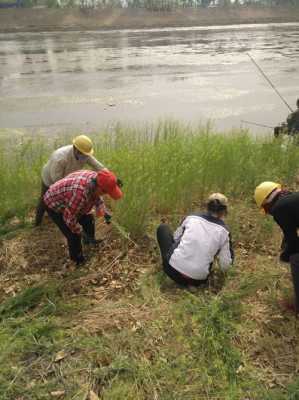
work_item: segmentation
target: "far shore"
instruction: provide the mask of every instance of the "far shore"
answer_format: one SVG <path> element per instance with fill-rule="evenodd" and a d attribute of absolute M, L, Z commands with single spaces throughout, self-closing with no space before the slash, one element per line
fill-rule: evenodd
<path fill-rule="evenodd" d="M 240 24 L 282 23 L 293 22 L 299 22 L 299 7 L 263 7 L 259 6 L 243 7 L 232 6 L 227 8 L 183 8 L 170 11 L 151 11 L 143 9 L 125 9 L 117 8 L 95 9 L 48 9 L 44 8 L 4 9 L 0 9 L 0 32 L 4 33 L 15 32 L 70 31 L 86 30 L 125 29 L 153 29 L 155 28 L 205 26 Z"/>

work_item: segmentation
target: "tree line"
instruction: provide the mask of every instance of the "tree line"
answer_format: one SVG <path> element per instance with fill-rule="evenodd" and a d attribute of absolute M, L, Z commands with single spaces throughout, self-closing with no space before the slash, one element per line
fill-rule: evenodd
<path fill-rule="evenodd" d="M 185 8 L 190 7 L 197 8 L 223 7 L 256 5 L 265 6 L 299 6 L 299 0 L 78 0 L 81 8 L 113 7 L 140 8 L 145 8 L 151 10 L 169 10 L 177 8 Z M 69 6 L 74 6 L 77 0 L 47 0 L 50 1 L 56 1 L 60 2 L 67 1 Z"/>
<path fill-rule="evenodd" d="M 125 8 L 144 8 L 150 10 L 165 11 L 180 8 L 200 8 L 241 6 L 244 7 L 251 5 L 262 6 L 299 6 L 299 0 L 0 0 L 0 8 L 7 6 L 24 7 L 32 7 L 40 5 L 45 5 L 49 7 L 78 7 L 83 9 L 94 8 L 118 7 Z"/>

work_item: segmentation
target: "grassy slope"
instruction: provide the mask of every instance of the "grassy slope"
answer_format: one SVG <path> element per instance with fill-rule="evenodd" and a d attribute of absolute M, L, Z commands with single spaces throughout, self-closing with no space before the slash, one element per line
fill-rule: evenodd
<path fill-rule="evenodd" d="M 156 130 L 153 141 L 136 145 L 136 136 L 131 135 L 130 152 L 122 140 L 129 132 L 118 132 L 113 143 L 101 141 L 96 153 L 109 165 L 122 172 L 126 185 L 126 199 L 115 211 L 115 218 L 131 234 L 140 237 L 133 241 L 125 239 L 115 225 L 111 230 L 99 222 L 96 234 L 107 238 L 100 250 L 85 250 L 91 256 L 87 266 L 77 271 L 67 262 L 64 242 L 54 226 L 46 220 L 42 228 L 25 230 L 12 239 L 2 241 L 0 251 L 1 290 L 0 295 L 0 399 L 46 399 L 53 398 L 76 399 L 149 399 L 296 399 L 299 395 L 299 386 L 296 382 L 298 338 L 296 320 L 279 306 L 279 299 L 291 296 L 288 268 L 276 262 L 281 233 L 271 221 L 258 214 L 252 203 L 245 200 L 255 182 L 268 177 L 266 172 L 269 167 L 274 178 L 290 182 L 296 168 L 297 150 L 291 147 L 286 155 L 277 143 L 257 143 L 243 136 L 225 138 L 196 135 L 191 139 L 182 136 L 182 127 L 164 127 L 158 139 Z M 218 188 L 231 195 L 229 222 L 234 234 L 237 258 L 223 286 L 223 277 L 216 273 L 208 287 L 198 289 L 195 293 L 179 289 L 161 273 L 158 251 L 154 239 L 155 228 L 162 216 L 175 226 L 182 213 L 194 205 L 194 197 L 204 197 L 205 193 L 194 192 L 194 196 L 180 197 L 194 179 L 199 187 L 208 191 Z M 27 181 L 19 189 L 17 201 L 37 187 L 37 177 L 31 173 L 31 180 L 26 181 L 28 166 L 37 165 L 37 154 L 44 158 L 39 146 L 27 144 L 26 150 L 19 159 L 23 162 L 18 182 Z M 149 189 L 140 204 L 136 199 L 141 182 Z M 167 174 L 186 157 L 189 161 L 173 174 Z M 207 161 L 205 143 L 210 153 L 208 168 L 200 175 Z M 246 179 L 239 170 L 246 159 Z M 184 151 L 192 139 L 192 150 Z M 28 212 L 28 203 L 19 216 Z M 147 203 L 151 213 L 143 213 Z M 7 216 L 13 213 L 13 209 L 6 209 Z M 172 165 L 170 154 L 177 157 Z M 160 167 L 163 157 L 167 162 Z M 129 188 L 136 196 L 130 197 Z M 2 175 L 2 185 L 7 182 Z M 138 175 L 141 181 L 135 182 Z"/>
<path fill-rule="evenodd" d="M 242 242 L 237 242 L 237 261 L 222 287 L 220 275 L 215 275 L 210 286 L 193 293 L 179 289 L 160 272 L 157 250 L 151 242 L 142 250 L 131 245 L 125 250 L 116 244 L 93 254 L 87 266 L 78 272 L 60 263 L 43 263 L 43 268 L 37 269 L 40 262 L 32 263 L 38 252 L 45 252 L 47 245 L 44 239 L 44 248 L 33 240 L 38 233 L 27 232 L 5 244 L 8 265 L 2 271 L 7 300 L 2 302 L 0 310 L 0 346 L 1 350 L 0 385 L 1 399 L 49 399 L 52 393 L 61 392 L 61 399 L 86 399 L 91 390 L 103 399 L 243 399 L 292 399 L 298 391 L 299 386 L 288 387 L 296 381 L 298 338 L 295 319 L 283 311 L 278 304 L 279 299 L 291 295 L 289 273 L 285 267 L 277 264 L 274 248 L 278 245 L 278 232 L 274 229 L 275 239 L 268 237 L 269 250 L 251 250 L 245 234 Z M 21 252 L 31 240 L 31 258 Z M 57 235 L 53 244 L 58 249 L 62 239 Z M 53 226 L 42 228 L 54 237 Z M 15 292 L 19 293 L 14 297 L 10 296 Z M 25 262 L 20 264 L 23 255 Z"/>

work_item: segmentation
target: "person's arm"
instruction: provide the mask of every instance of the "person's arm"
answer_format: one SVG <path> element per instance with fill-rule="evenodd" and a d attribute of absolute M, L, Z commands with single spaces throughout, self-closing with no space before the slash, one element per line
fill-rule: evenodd
<path fill-rule="evenodd" d="M 99 171 L 107 168 L 94 157 L 93 156 L 89 156 L 87 159 L 86 163 L 94 170 L 97 171 Z"/>
<path fill-rule="evenodd" d="M 63 216 L 64 221 L 68 227 L 72 232 L 76 234 L 80 234 L 81 232 L 81 227 L 78 223 L 78 216 L 86 201 L 85 193 L 81 190 L 75 190 L 72 197 L 69 202 L 67 207 L 64 209 Z"/>
<path fill-rule="evenodd" d="M 284 249 L 283 249 L 280 257 L 282 261 L 288 262 L 290 255 L 298 253 L 299 249 L 299 242 L 297 232 L 297 227 L 295 222 L 291 215 L 286 212 L 281 214 L 278 216 L 274 216 L 274 220 L 275 220 L 282 230 L 284 235 L 285 245 Z"/>
<path fill-rule="evenodd" d="M 173 238 L 174 236 L 174 241 L 176 242 L 180 241 L 181 237 L 182 237 L 185 230 L 185 224 L 186 218 L 182 223 L 176 230 L 174 233 Z"/>
<path fill-rule="evenodd" d="M 96 216 L 100 217 L 104 216 L 107 211 L 107 209 L 104 202 L 103 198 L 100 196 L 96 201 L 94 207 L 96 212 Z"/>
<path fill-rule="evenodd" d="M 227 271 L 232 264 L 234 259 L 234 254 L 231 239 L 230 234 L 226 235 L 226 236 L 218 254 L 218 258 L 220 267 L 222 271 Z"/>

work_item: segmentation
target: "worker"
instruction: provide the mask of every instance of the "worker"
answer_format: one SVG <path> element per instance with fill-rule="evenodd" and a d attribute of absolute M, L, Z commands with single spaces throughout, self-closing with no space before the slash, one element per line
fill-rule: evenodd
<path fill-rule="evenodd" d="M 54 151 L 45 165 L 42 170 L 41 195 L 36 209 L 35 226 L 40 225 L 45 211 L 45 207 L 43 201 L 43 197 L 49 187 L 57 181 L 63 178 L 74 171 L 81 170 L 85 164 L 89 165 L 94 171 L 99 171 L 105 168 L 98 160 L 92 156 L 93 152 L 93 148 L 92 141 L 86 135 L 81 135 L 74 138 L 72 144 L 61 147 Z"/>
<path fill-rule="evenodd" d="M 85 260 L 82 249 L 81 238 L 81 232 L 86 237 L 95 240 L 95 227 L 94 218 L 91 211 L 95 206 L 97 215 L 105 215 L 105 205 L 102 196 L 106 194 L 116 201 L 123 196 L 117 177 L 110 171 L 105 169 L 98 172 L 86 170 L 77 171 L 51 185 L 45 194 L 43 198 L 46 210 L 49 216 L 67 239 L 70 258 L 78 265 L 83 264 Z"/>
<path fill-rule="evenodd" d="M 189 215 L 183 220 L 181 224 L 173 234 L 170 228 L 167 224 L 161 224 L 157 230 L 157 238 L 161 253 L 164 272 L 179 285 L 186 286 L 198 286 L 206 282 L 210 274 L 213 262 L 216 256 L 218 257 L 221 270 L 226 271 L 231 265 L 233 261 L 233 253 L 229 230 L 224 222 L 225 217 L 227 214 L 228 200 L 222 193 L 214 193 L 207 199 L 207 212 Z"/>
<path fill-rule="evenodd" d="M 290 263 L 295 295 L 295 301 L 293 305 L 287 305 L 289 309 L 291 307 L 297 314 L 299 311 L 299 238 L 296 230 L 299 228 L 299 192 L 292 192 L 282 189 L 280 184 L 278 183 L 266 181 L 257 186 L 254 193 L 254 196 L 257 206 L 267 214 L 271 215 L 276 223 L 280 226 L 284 236 L 283 243 L 281 248 L 280 261 Z"/>
<path fill-rule="evenodd" d="M 290 135 L 294 135 L 299 133 L 299 98 L 298 98 L 296 103 L 297 109 L 288 116 L 287 119 L 288 134 Z"/>
<path fill-rule="evenodd" d="M 299 133 L 299 97 L 296 102 L 297 110 L 293 111 L 292 113 L 288 115 L 286 122 L 281 123 L 279 126 L 275 126 L 274 129 L 274 136 L 279 138 L 282 134 L 285 138 L 286 135 L 293 136 Z M 283 148 L 286 147 L 284 143 Z M 289 140 L 287 140 L 288 144 Z"/>

